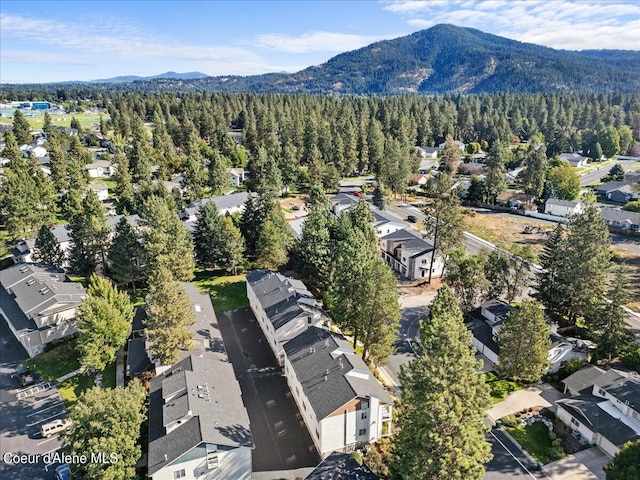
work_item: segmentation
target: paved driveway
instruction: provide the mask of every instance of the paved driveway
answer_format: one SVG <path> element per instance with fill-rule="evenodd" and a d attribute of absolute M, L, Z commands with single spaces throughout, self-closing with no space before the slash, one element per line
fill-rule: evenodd
<path fill-rule="evenodd" d="M 495 424 L 495 421 L 508 415 L 516 413 L 522 410 L 538 406 L 547 407 L 555 412 L 556 408 L 555 402 L 564 397 L 561 393 L 549 384 L 543 384 L 538 386 L 528 388 L 514 392 L 508 395 L 505 400 L 494 405 L 488 412 L 489 419 Z"/>
<path fill-rule="evenodd" d="M 544 468 L 545 474 L 552 480 L 605 480 L 605 474 L 603 468 L 612 460 L 597 447 L 590 448 L 568 456 L 561 460 L 547 464 Z"/>
<path fill-rule="evenodd" d="M 229 360 L 232 364 L 241 389 L 243 398 L 249 417 L 255 445 L 252 456 L 254 472 L 275 472 L 315 466 L 321 461 L 300 413 L 292 397 L 284 376 L 250 308 L 236 310 L 217 313 L 218 322 Z"/>
<path fill-rule="evenodd" d="M 45 471 L 45 463 L 41 461 L 30 461 L 22 466 L 4 462 L 4 453 L 31 454 L 42 454 L 59 449 L 61 444 L 58 435 L 46 439 L 41 437 L 40 428 L 42 424 L 57 418 L 63 418 L 65 414 L 65 407 L 56 388 L 39 390 L 28 396 L 18 399 L 18 393 L 31 393 L 31 389 L 20 387 L 16 380 L 10 377 L 18 364 L 28 358 L 26 353 L 10 332 L 4 320 L 0 317 L 0 338 L 2 339 L 0 351 L 0 478 L 15 480 L 52 480 L 54 476 L 53 471 Z"/>

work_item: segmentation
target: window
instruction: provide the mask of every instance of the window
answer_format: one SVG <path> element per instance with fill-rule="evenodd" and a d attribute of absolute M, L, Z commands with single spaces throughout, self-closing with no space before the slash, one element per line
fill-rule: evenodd
<path fill-rule="evenodd" d="M 319 433 L 319 432 L 316 428 L 315 432 L 318 439 L 320 438 Z"/>
<path fill-rule="evenodd" d="M 359 436 L 365 436 L 367 434 L 367 430 L 365 429 L 360 429 L 358 433 Z"/>
<path fill-rule="evenodd" d="M 186 473 L 185 469 L 180 469 L 182 470 L 174 471 L 174 479 L 177 479 L 186 477 Z"/>
<path fill-rule="evenodd" d="M 361 418 L 362 420 L 366 420 L 368 417 L 368 413 L 366 412 L 362 412 L 361 414 Z"/>
<path fill-rule="evenodd" d="M 580 424 L 576 419 L 572 418 L 570 420 L 571 424 L 577 426 L 575 427 L 579 427 L 580 425 Z"/>
<path fill-rule="evenodd" d="M 307 318 L 307 323 L 310 325 L 312 322 L 312 318 L 313 317 L 309 316 Z"/>
<path fill-rule="evenodd" d="M 207 468 L 209 469 L 213 469 L 218 467 L 218 458 L 217 445 L 209 445 L 211 444 L 207 445 L 207 454 L 206 458 L 207 462 Z"/>

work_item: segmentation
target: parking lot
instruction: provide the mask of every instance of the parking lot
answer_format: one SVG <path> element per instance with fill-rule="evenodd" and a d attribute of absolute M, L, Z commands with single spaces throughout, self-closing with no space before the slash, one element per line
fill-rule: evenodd
<path fill-rule="evenodd" d="M 27 358 L 27 354 L 10 332 L 4 320 L 0 318 L 0 336 L 2 343 L 0 350 L 0 405 L 2 414 L 0 416 L 0 478 L 15 480 L 53 480 L 54 476 L 53 470 L 57 464 L 49 466 L 48 471 L 44 471 L 46 466 L 41 455 L 58 450 L 61 445 L 58 435 L 42 438 L 40 431 L 42 425 L 53 420 L 65 418 L 66 412 L 65 406 L 55 386 L 37 384 L 33 386 L 21 387 L 18 379 L 10 377 L 18 365 Z M 17 465 L 5 462 L 6 453 L 17 454 L 40 454 L 40 457 L 26 459 L 27 463 Z"/>
<path fill-rule="evenodd" d="M 255 445 L 253 452 L 253 472 L 264 472 L 290 470 L 318 465 L 320 459 L 306 426 L 291 395 L 285 378 L 252 312 L 246 308 L 238 310 L 217 313 L 217 318 L 229 359 L 233 366 L 241 388 L 243 398 L 249 417 Z"/>

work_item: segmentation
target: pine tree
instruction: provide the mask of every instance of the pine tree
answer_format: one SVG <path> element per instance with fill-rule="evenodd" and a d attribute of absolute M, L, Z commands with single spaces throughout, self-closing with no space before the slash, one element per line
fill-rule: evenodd
<path fill-rule="evenodd" d="M 486 161 L 487 169 L 485 175 L 485 191 L 487 203 L 495 203 L 496 197 L 506 189 L 507 185 L 505 179 L 505 166 L 509 154 L 508 149 L 499 141 L 495 141 L 490 150 Z"/>
<path fill-rule="evenodd" d="M 116 165 L 116 170 L 114 177 L 116 184 L 115 194 L 117 199 L 118 213 L 126 215 L 132 213 L 134 208 L 134 191 L 131 174 L 129 170 L 129 161 L 126 155 L 121 150 L 117 150 L 114 161 Z"/>
<path fill-rule="evenodd" d="M 546 149 L 544 145 L 532 145 L 524 161 L 525 166 L 522 172 L 522 181 L 525 192 L 539 197 L 542 193 L 545 182 L 547 170 L 547 162 Z"/>
<path fill-rule="evenodd" d="M 289 252 L 293 246 L 294 240 L 279 204 L 276 200 L 271 200 L 270 204 L 265 201 L 264 205 L 267 209 L 258 242 L 258 261 L 263 268 L 276 270 L 288 263 L 289 257 Z"/>
<path fill-rule="evenodd" d="M 36 184 L 29 165 L 26 159 L 20 157 L 11 161 L 5 170 L 0 200 L 7 230 L 13 238 L 17 238 L 40 226 L 43 222 L 38 222 L 37 207 L 37 195 Z"/>
<path fill-rule="evenodd" d="M 540 305 L 532 301 L 524 301 L 510 312 L 507 320 L 502 326 L 498 335 L 498 342 L 500 349 L 498 370 L 505 376 L 518 381 L 532 382 L 539 381 L 549 366 L 548 356 L 551 346 L 550 329 L 545 320 L 543 311 Z"/>
<path fill-rule="evenodd" d="M 65 261 L 65 253 L 63 252 L 57 239 L 46 225 L 42 225 L 36 238 L 34 251 L 32 257 L 37 262 L 53 265 L 60 267 L 64 265 Z"/>
<path fill-rule="evenodd" d="M 125 343 L 130 333 L 133 316 L 133 306 L 127 294 L 118 292 L 108 280 L 94 275 L 90 278 L 90 285 L 87 291 L 88 296 L 78 310 L 78 342 L 81 358 L 81 364 L 84 369 L 101 371 L 115 361 L 117 352 Z"/>
<path fill-rule="evenodd" d="M 220 195 L 226 192 L 230 187 L 230 180 L 229 175 L 227 172 L 227 160 L 222 156 L 216 153 L 210 159 L 208 169 L 208 184 L 211 189 L 211 193 L 214 195 Z"/>
<path fill-rule="evenodd" d="M 373 196 L 372 201 L 373 205 L 374 205 L 381 210 L 385 210 L 385 200 L 380 183 L 380 181 L 378 181 L 375 188 L 373 192 Z"/>
<path fill-rule="evenodd" d="M 566 297 L 565 286 L 560 281 L 560 277 L 561 273 L 564 269 L 566 242 L 566 234 L 564 225 L 560 223 L 546 241 L 542 252 L 539 259 L 542 270 L 537 276 L 537 297 L 548 310 L 553 313 L 557 313 L 561 310 L 561 306 Z"/>
<path fill-rule="evenodd" d="M 178 217 L 177 213 L 170 208 L 168 199 L 153 195 L 146 200 L 143 206 L 143 215 L 145 226 L 143 230 L 147 276 L 152 277 L 161 266 L 166 267 L 177 281 L 188 281 L 193 278 L 195 263 L 192 237 Z"/>
<path fill-rule="evenodd" d="M 452 252 L 450 256 L 444 280 L 451 288 L 454 291 L 463 312 L 467 313 L 477 306 L 480 302 L 486 299 L 491 285 L 486 277 L 486 267 L 488 259 L 486 254 L 482 253 L 474 255 L 467 255 L 464 250 L 461 248 Z"/>
<path fill-rule="evenodd" d="M 108 252 L 109 268 L 109 276 L 119 285 L 125 285 L 130 284 L 134 292 L 136 291 L 135 281 L 141 278 L 143 274 L 144 257 L 145 251 L 138 235 L 129 221 L 123 216 L 116 226 L 115 234 L 111 245 Z"/>
<path fill-rule="evenodd" d="M 179 350 L 189 350 L 191 346 L 192 333 L 189 327 L 195 323 L 195 314 L 188 295 L 181 285 L 173 281 L 171 271 L 164 265 L 160 265 L 149 280 L 149 293 L 146 299 L 148 319 L 145 326 L 146 336 L 150 344 L 149 350 L 155 360 L 164 365 L 170 365 L 176 363 L 179 359 Z"/>
<path fill-rule="evenodd" d="M 12 131 L 7 131 L 4 136 L 5 138 L 5 146 L 2 151 L 2 156 L 12 161 L 17 160 L 23 157 L 18 144 L 16 137 Z"/>
<path fill-rule="evenodd" d="M 598 357 L 605 357 L 609 361 L 621 354 L 625 347 L 632 339 L 626 324 L 626 313 L 622 307 L 627 303 L 629 285 L 627 271 L 621 271 L 616 273 L 606 299 L 602 300 L 595 313 L 586 319 L 587 328 L 596 335 L 598 347 Z"/>
<path fill-rule="evenodd" d="M 635 480 L 640 478 L 640 439 L 633 442 L 630 441 L 625 444 L 608 465 L 604 467 L 606 474 L 606 480 Z"/>
<path fill-rule="evenodd" d="M 490 446 L 484 438 L 485 427 L 483 421 L 487 410 L 491 404 L 489 393 L 482 374 L 477 374 L 478 366 L 471 348 L 471 335 L 464 325 L 462 316 L 452 291 L 445 285 L 438 292 L 431 309 L 429 320 L 422 322 L 420 330 L 421 346 L 415 359 L 404 365 L 400 376 L 403 389 L 401 401 L 397 409 L 397 425 L 399 429 L 393 440 L 393 458 L 391 470 L 398 478 L 425 479 L 443 478 L 465 480 L 481 480 L 484 475 L 483 464 L 491 459 Z"/>
<path fill-rule="evenodd" d="M 109 243 L 109 230 L 106 224 L 107 214 L 101 202 L 93 191 L 88 191 L 84 199 L 80 210 L 71 220 L 69 224 L 70 234 L 70 240 L 69 263 L 72 271 L 76 274 L 81 275 L 88 279 L 96 271 L 104 269 Z"/>
<path fill-rule="evenodd" d="M 186 196 L 187 202 L 191 202 L 195 200 L 203 197 L 203 189 L 206 179 L 206 174 L 199 153 L 195 152 L 188 155 L 182 182 L 187 191 Z"/>
<path fill-rule="evenodd" d="M 28 120 L 25 117 L 20 110 L 15 110 L 13 117 L 13 132 L 17 141 L 19 145 L 29 144 L 33 138 L 30 132 L 31 131 L 31 127 Z"/>
<path fill-rule="evenodd" d="M 235 225 L 232 218 L 229 216 L 224 216 L 223 221 L 223 238 L 224 258 L 222 259 L 221 266 L 234 275 L 236 275 L 238 268 L 244 261 L 244 248 L 245 250 L 244 240 L 239 229 Z"/>
<path fill-rule="evenodd" d="M 264 222 L 264 215 L 261 206 L 262 201 L 256 200 L 251 194 L 245 203 L 243 211 L 240 220 L 240 230 L 245 241 L 245 250 L 247 257 L 255 258 L 257 252 L 260 233 Z"/>
<path fill-rule="evenodd" d="M 440 171 L 442 172 L 451 179 L 455 176 L 459 167 L 461 152 L 459 148 L 455 143 L 451 135 L 447 135 L 445 142 L 445 146 L 442 152 L 442 156 L 440 160 Z"/>
<path fill-rule="evenodd" d="M 213 201 L 209 201 L 200 208 L 197 215 L 197 220 L 193 236 L 194 242 L 196 261 L 201 268 L 210 269 L 221 266 L 224 261 L 226 253 L 224 249 L 223 241 L 223 220 L 219 213 L 215 204 Z"/>

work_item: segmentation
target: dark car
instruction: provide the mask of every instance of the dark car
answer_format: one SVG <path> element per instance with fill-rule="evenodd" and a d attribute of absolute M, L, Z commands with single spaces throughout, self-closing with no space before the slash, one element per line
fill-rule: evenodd
<path fill-rule="evenodd" d="M 302 208 L 298 205 L 294 205 L 291 208 L 293 209 L 291 210 L 298 211 Z"/>
<path fill-rule="evenodd" d="M 25 387 L 31 385 L 35 383 L 35 377 L 34 373 L 27 367 L 21 364 L 12 375 L 11 374 L 12 378 L 17 378 L 20 382 L 21 386 Z"/>
<path fill-rule="evenodd" d="M 416 223 L 418 219 L 417 218 L 415 215 L 408 215 L 407 217 L 407 221 L 412 223 Z"/>

